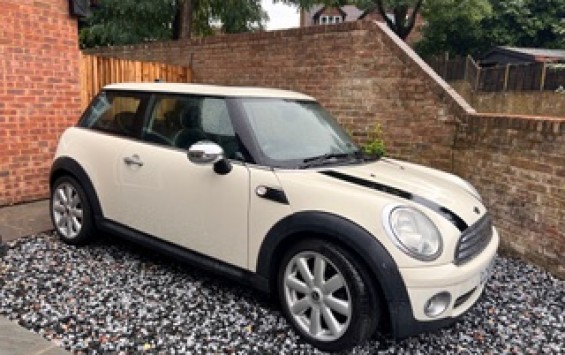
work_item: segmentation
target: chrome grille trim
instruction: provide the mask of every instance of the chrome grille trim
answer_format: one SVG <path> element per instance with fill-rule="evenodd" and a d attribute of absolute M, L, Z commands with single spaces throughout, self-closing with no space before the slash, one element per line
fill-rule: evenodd
<path fill-rule="evenodd" d="M 489 244 L 493 234 L 492 227 L 492 219 L 488 213 L 482 217 L 478 221 L 463 232 L 458 242 L 455 254 L 455 264 L 460 265 L 469 261 L 485 249 L 484 248 Z"/>

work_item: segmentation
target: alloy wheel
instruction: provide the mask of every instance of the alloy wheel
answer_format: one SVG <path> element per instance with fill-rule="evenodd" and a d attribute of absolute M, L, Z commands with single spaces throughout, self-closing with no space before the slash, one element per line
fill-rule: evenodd
<path fill-rule="evenodd" d="M 352 316 L 352 300 L 346 280 L 340 271 L 330 260 L 320 253 L 311 251 L 307 251 L 296 254 L 289 262 L 286 267 L 284 277 L 284 293 L 286 302 L 291 315 L 299 328 L 313 338 L 319 341 L 329 342 L 338 339 L 346 332 Z"/>
<path fill-rule="evenodd" d="M 65 237 L 71 239 L 75 238 L 80 232 L 83 225 L 83 204 L 79 194 L 75 187 L 67 182 L 65 182 L 57 186 L 53 194 L 52 211 L 55 226 L 60 234 Z"/>

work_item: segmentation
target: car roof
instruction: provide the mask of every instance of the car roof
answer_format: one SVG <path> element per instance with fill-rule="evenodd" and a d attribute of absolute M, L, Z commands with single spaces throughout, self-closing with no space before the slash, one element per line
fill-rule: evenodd
<path fill-rule="evenodd" d="M 186 94 L 209 95 L 227 97 L 242 97 L 265 98 L 277 98 L 299 100 L 316 101 L 313 97 L 297 92 L 286 90 L 256 87 L 245 87 L 229 86 L 207 85 L 201 84 L 179 83 L 156 82 L 154 83 L 121 83 L 104 86 L 104 90 L 144 91 L 149 92 L 171 93 L 180 94 Z"/>

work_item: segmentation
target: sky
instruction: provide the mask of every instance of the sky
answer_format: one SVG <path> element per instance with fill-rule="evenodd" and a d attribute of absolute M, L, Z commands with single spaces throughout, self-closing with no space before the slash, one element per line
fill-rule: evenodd
<path fill-rule="evenodd" d="M 262 6 L 264 10 L 268 13 L 270 19 L 267 24 L 267 30 L 272 30 L 299 27 L 299 13 L 296 7 L 293 7 L 279 3 L 275 4 L 274 5 L 272 0 L 262 0 Z"/>

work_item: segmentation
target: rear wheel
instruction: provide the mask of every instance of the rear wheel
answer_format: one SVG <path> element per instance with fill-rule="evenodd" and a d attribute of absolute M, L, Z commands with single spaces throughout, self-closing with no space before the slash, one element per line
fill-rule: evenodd
<path fill-rule="evenodd" d="M 295 328 L 307 342 L 324 351 L 343 351 L 363 342 L 374 333 L 379 315 L 379 311 L 368 276 L 364 270 L 345 249 L 321 240 L 308 240 L 297 244 L 289 249 L 281 261 L 278 276 L 278 285 L 279 297 L 285 314 Z"/>
<path fill-rule="evenodd" d="M 62 176 L 55 181 L 52 188 L 52 193 L 50 201 L 50 213 L 53 224 L 61 239 L 67 243 L 77 245 L 83 245 L 90 241 L 94 235 L 94 230 L 93 219 L 89 202 L 83 189 L 79 183 L 73 178 L 69 176 Z"/>

